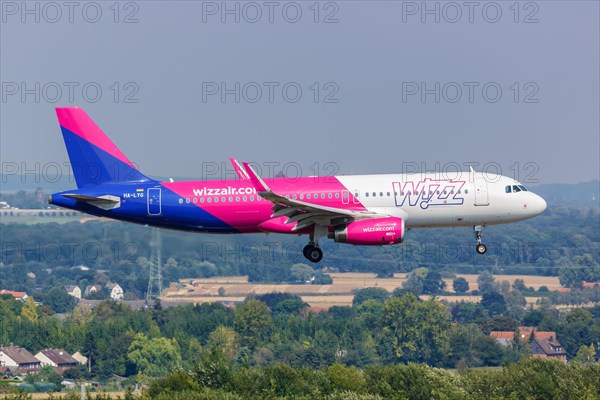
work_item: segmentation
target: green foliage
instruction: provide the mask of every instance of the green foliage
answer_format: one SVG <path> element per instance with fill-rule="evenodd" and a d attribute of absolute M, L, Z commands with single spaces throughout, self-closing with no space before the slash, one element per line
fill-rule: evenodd
<path fill-rule="evenodd" d="M 52 287 L 47 294 L 43 299 L 44 304 L 52 308 L 55 312 L 59 313 L 63 313 L 72 312 L 74 308 L 78 302 L 76 298 L 68 294 L 65 290 L 60 287 Z"/>
<path fill-rule="evenodd" d="M 314 269 L 310 266 L 302 263 L 298 263 L 293 265 L 290 270 L 292 276 L 296 282 L 303 283 L 309 280 L 313 277 L 314 273 Z"/>
<path fill-rule="evenodd" d="M 422 293 L 429 294 L 435 294 L 439 293 L 445 289 L 446 285 L 445 281 L 442 278 L 440 272 L 436 271 L 429 270 L 424 278 L 423 283 Z"/>
<path fill-rule="evenodd" d="M 162 376 L 169 372 L 181 366 L 181 359 L 180 350 L 176 340 L 162 337 L 158 338 L 149 339 L 142 332 L 135 335 L 127 354 L 128 359 L 136 365 L 138 371 L 147 376 L 156 377 Z"/>
<path fill-rule="evenodd" d="M 446 308 L 438 302 L 432 301 L 420 302 L 417 297 L 409 293 L 401 298 L 393 297 L 384 302 L 384 338 L 391 346 L 399 360 L 436 364 L 440 363 L 441 356 L 447 349 L 450 314 Z"/>
<path fill-rule="evenodd" d="M 266 304 L 258 300 L 252 299 L 244 303 L 237 306 L 234 313 L 234 326 L 236 331 L 240 336 L 242 345 L 253 349 L 259 344 L 263 343 L 269 339 L 272 333 L 272 329 L 273 323 L 271 315 Z"/>
<path fill-rule="evenodd" d="M 390 297 L 390 293 L 384 288 L 368 287 L 370 288 L 358 289 L 354 294 L 352 305 L 356 306 L 360 305 L 366 301 L 371 300 L 378 301 L 382 303 Z"/>
<path fill-rule="evenodd" d="M 469 288 L 469 284 L 467 280 L 463 277 L 458 277 L 453 280 L 453 289 L 456 293 L 461 294 L 468 292 Z"/>

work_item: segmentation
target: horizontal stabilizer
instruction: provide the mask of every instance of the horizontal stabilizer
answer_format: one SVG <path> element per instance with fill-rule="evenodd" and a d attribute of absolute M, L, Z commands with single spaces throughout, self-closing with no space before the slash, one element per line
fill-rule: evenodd
<path fill-rule="evenodd" d="M 107 210 L 116 208 L 120 207 L 120 198 L 116 196 L 111 195 L 93 196 L 89 196 L 78 194 L 63 194 L 62 196 L 86 203 L 99 208 Z"/>

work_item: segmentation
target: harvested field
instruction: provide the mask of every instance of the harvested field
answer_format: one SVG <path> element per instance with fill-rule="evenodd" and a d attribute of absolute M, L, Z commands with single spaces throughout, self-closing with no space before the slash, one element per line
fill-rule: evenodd
<path fill-rule="evenodd" d="M 391 278 L 377 278 L 375 274 L 369 273 L 330 273 L 334 283 L 330 285 L 305 285 L 250 283 L 246 276 L 217 277 L 198 279 L 181 279 L 179 289 L 172 288 L 165 291 L 162 297 L 163 301 L 188 301 L 196 303 L 217 301 L 226 303 L 243 301 L 250 294 L 265 294 L 275 292 L 284 292 L 296 294 L 313 307 L 326 308 L 335 305 L 351 305 L 355 290 L 370 287 L 381 287 L 391 292 L 396 288 L 401 287 L 403 282 L 407 279 L 407 274 L 403 273 L 396 274 Z M 516 278 L 523 279 L 526 286 L 537 288 L 541 286 L 546 286 L 551 290 L 558 290 L 560 285 L 557 277 L 549 277 L 525 275 L 497 275 L 495 279 L 499 282 L 506 280 L 512 284 Z M 479 296 L 466 296 L 436 296 L 436 299 L 451 302 L 465 301 L 474 302 L 481 301 Z M 457 274 L 457 277 L 463 277 L 469 282 L 470 290 L 478 290 L 476 274 Z M 528 304 L 535 304 L 537 297 L 526 297 Z M 449 291 L 452 287 L 452 279 L 445 279 Z M 220 287 L 224 290 L 223 296 L 219 296 Z M 431 296 L 420 296 L 425 299 Z"/>

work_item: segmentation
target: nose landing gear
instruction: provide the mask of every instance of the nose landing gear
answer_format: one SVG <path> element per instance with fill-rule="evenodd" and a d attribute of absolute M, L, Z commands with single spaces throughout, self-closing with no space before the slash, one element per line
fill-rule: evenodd
<path fill-rule="evenodd" d="M 476 239 L 477 244 L 476 247 L 476 252 L 479 254 L 484 254 L 487 252 L 487 248 L 485 244 L 482 243 L 482 232 L 485 226 L 479 225 L 476 226 L 474 226 L 474 228 Z"/>

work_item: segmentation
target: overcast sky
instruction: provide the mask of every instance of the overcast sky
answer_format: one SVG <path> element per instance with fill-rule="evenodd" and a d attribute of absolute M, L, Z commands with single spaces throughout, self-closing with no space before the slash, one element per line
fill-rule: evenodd
<path fill-rule="evenodd" d="M 446 3 L 427 2 L 428 14 L 420 2 L 381 1 L 295 2 L 226 2 L 220 2 L 182 1 L 150 1 L 86 3 L 2 2 L 0 57 L 2 92 L 0 119 L 2 164 L 34 168 L 35 163 L 62 163 L 68 161 L 54 112 L 54 106 L 82 106 L 130 159 L 151 175 L 201 177 L 231 156 L 261 164 L 278 163 L 294 176 L 299 165 L 304 175 L 331 173 L 390 173 L 417 168 L 436 169 L 477 162 L 491 171 L 500 166 L 504 175 L 516 176 L 527 183 L 581 182 L 600 178 L 599 1 L 575 1 L 505 2 Z"/>

